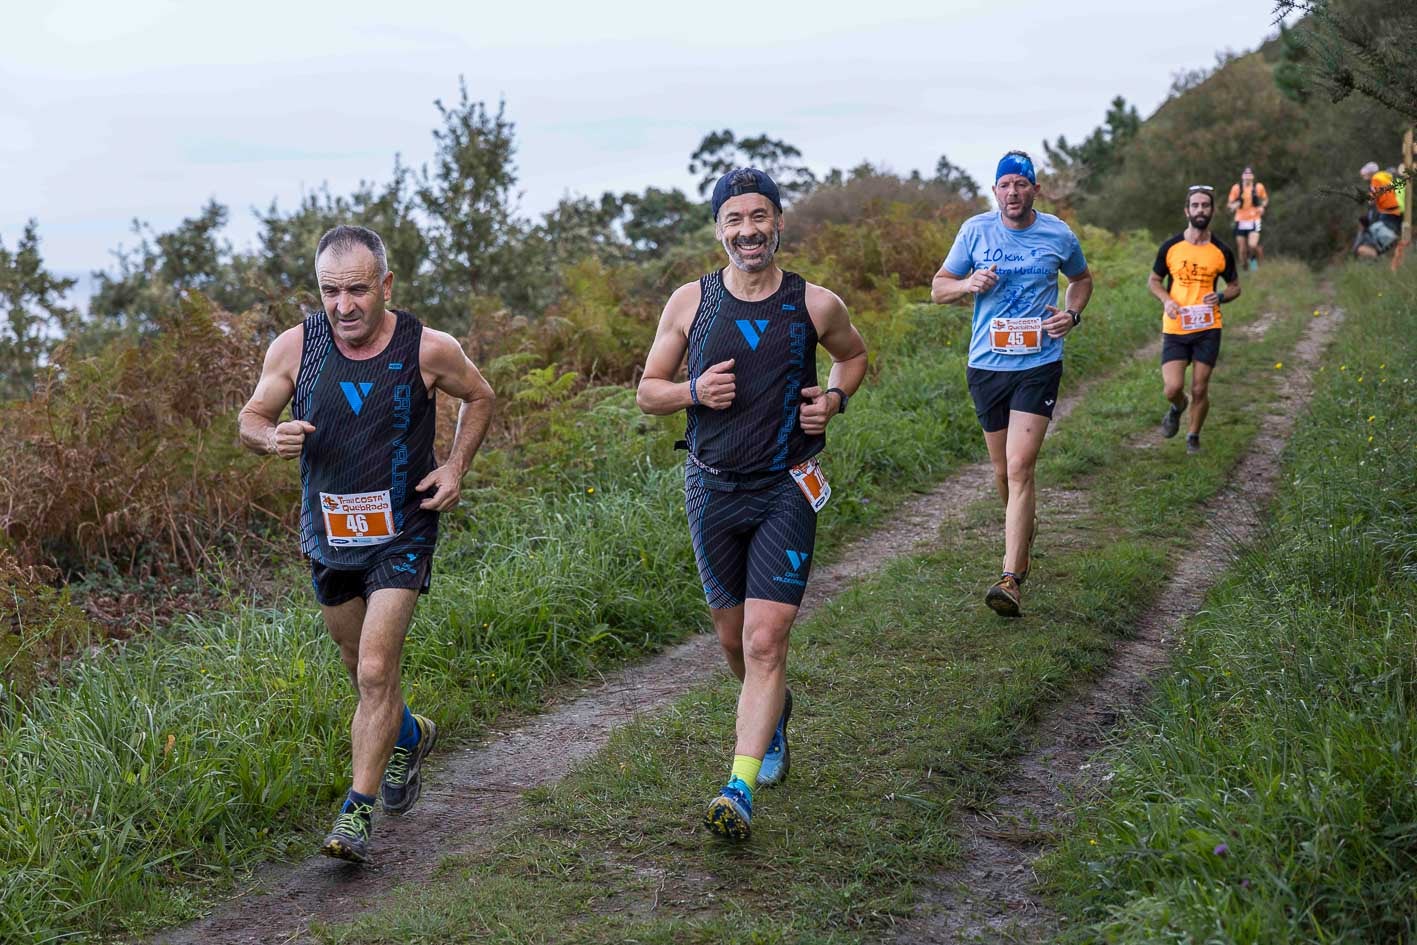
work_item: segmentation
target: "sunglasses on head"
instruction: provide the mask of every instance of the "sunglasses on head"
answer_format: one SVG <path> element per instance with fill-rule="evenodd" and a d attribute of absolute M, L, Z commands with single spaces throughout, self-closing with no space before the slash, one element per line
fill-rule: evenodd
<path fill-rule="evenodd" d="M 1202 192 L 1207 192 L 1209 193 L 1214 191 L 1214 187 L 1211 185 L 1191 185 L 1188 189 L 1187 193 Z"/>

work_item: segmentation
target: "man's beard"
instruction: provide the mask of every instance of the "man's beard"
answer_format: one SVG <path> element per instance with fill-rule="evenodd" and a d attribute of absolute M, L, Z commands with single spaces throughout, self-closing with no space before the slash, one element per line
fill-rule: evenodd
<path fill-rule="evenodd" d="M 724 237 L 722 243 L 733 265 L 744 272 L 753 273 L 765 270 L 772 265 L 776 252 L 780 245 L 780 233 L 775 230 L 770 238 L 758 236 L 733 240 Z M 747 262 L 738 250 L 738 244 L 745 244 L 747 248 L 755 248 L 760 245 L 765 247 L 760 257 Z"/>
<path fill-rule="evenodd" d="M 1193 215 L 1188 218 L 1191 226 L 1198 230 L 1206 230 L 1212 220 L 1212 216 L 1208 215 Z"/>

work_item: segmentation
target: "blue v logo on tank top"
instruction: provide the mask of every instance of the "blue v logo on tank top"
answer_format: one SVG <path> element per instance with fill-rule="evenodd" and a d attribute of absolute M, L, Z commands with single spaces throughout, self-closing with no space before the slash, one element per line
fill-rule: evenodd
<path fill-rule="evenodd" d="M 770 323 L 767 319 L 756 320 L 738 319 L 735 323 L 752 351 L 756 351 Z"/>
<path fill-rule="evenodd" d="M 360 382 L 340 381 L 340 387 L 350 407 L 356 416 L 360 415 L 365 401 L 374 386 L 372 382 Z"/>

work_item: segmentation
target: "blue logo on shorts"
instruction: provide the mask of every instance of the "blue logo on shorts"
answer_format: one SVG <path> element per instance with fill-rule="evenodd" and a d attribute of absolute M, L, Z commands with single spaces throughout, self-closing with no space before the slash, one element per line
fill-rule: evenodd
<path fill-rule="evenodd" d="M 800 570 L 809 558 L 809 553 L 792 550 L 784 550 L 792 570 L 773 577 L 773 582 L 796 585 L 800 587 L 805 586 L 805 582 L 800 575 Z"/>
<path fill-rule="evenodd" d="M 769 320 L 748 320 L 738 319 L 736 325 L 749 345 L 751 350 L 756 351 L 763 334 L 770 323 Z"/>
<path fill-rule="evenodd" d="M 794 572 L 799 571 L 801 567 L 807 560 L 810 554 L 791 550 L 786 550 L 786 554 Z"/>

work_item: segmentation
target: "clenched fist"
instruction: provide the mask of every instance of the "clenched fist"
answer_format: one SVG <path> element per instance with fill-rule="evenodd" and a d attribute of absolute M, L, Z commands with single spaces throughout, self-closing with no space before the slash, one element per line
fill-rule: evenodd
<path fill-rule="evenodd" d="M 734 400 L 736 388 L 733 371 L 734 359 L 729 359 L 711 366 L 698 376 L 693 387 L 699 404 L 715 410 L 727 409 Z"/>
<path fill-rule="evenodd" d="M 284 459 L 293 459 L 301 454 L 305 437 L 315 431 L 315 427 L 307 421 L 293 420 L 278 424 L 275 428 L 269 451 Z"/>
<path fill-rule="evenodd" d="M 985 293 L 992 289 L 999 281 L 996 264 L 991 264 L 988 269 L 975 269 L 966 281 L 966 288 L 971 292 L 977 294 Z"/>

